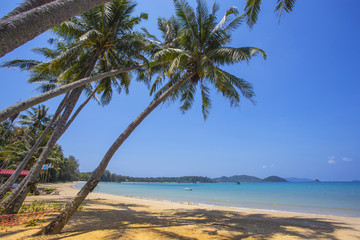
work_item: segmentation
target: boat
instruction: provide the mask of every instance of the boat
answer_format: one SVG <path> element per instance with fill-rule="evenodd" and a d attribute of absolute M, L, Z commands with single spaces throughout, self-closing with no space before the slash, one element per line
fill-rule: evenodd
<path fill-rule="evenodd" d="M 185 188 L 185 191 L 192 191 L 192 189 L 190 188 Z"/>

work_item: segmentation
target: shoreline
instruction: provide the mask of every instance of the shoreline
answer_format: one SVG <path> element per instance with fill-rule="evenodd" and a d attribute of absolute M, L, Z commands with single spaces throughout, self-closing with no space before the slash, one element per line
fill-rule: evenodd
<path fill-rule="evenodd" d="M 324 239 L 343 240 L 360 239 L 360 218 L 290 212 L 284 212 L 269 210 L 244 209 L 228 207 L 198 204 L 192 204 L 159 200 L 128 197 L 115 194 L 92 192 L 85 201 L 85 205 L 82 211 L 76 212 L 60 234 L 54 236 L 33 238 L 29 237 L 56 216 L 56 214 L 47 217 L 41 225 L 27 228 L 23 225 L 15 226 L 4 231 L 0 229 L 0 239 L 57 239 L 61 238 L 70 239 L 175 239 L 244 239 L 248 240 L 261 239 Z M 72 199 L 78 191 L 74 183 L 42 184 L 41 187 L 56 187 L 60 195 L 51 195 L 29 196 L 25 201 L 29 203 L 35 200 L 40 200 L 65 203 Z"/>
<path fill-rule="evenodd" d="M 296 214 L 304 214 L 317 216 L 330 217 L 341 217 L 348 218 L 346 217 L 354 218 L 358 218 L 360 221 L 360 216 L 343 215 L 339 214 L 338 215 L 333 213 L 320 213 L 315 211 L 313 212 L 308 211 L 310 212 L 303 211 L 299 208 L 298 212 L 295 206 L 287 205 L 289 206 L 282 206 L 285 207 L 292 207 L 296 209 L 294 211 L 288 210 L 276 209 L 272 209 L 258 208 L 233 206 L 220 205 L 203 203 L 191 202 L 180 201 L 172 200 L 161 199 L 142 197 L 137 196 L 125 195 L 114 193 L 108 193 L 94 190 L 94 194 L 95 193 L 107 194 L 131 199 L 140 199 L 152 201 L 168 202 L 173 203 L 177 203 L 189 205 L 207 206 L 217 208 L 221 208 L 237 210 L 245 210 L 243 211 L 251 210 L 255 210 L 261 212 L 276 212 Z M 73 187 L 76 189 L 80 190 L 81 189 L 74 186 L 78 183 L 83 183 L 86 181 L 76 181 L 78 182 L 74 182 Z M 312 207 L 305 207 L 305 208 L 317 210 L 322 208 Z M 344 209 L 339 209 L 340 211 L 344 211 Z M 133 182 L 128 182 L 131 183 Z M 326 209 L 325 207 L 324 210 Z"/>

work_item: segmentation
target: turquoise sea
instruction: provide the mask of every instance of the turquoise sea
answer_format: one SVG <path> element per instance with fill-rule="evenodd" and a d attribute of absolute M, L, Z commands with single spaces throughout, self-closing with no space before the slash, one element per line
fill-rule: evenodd
<path fill-rule="evenodd" d="M 195 184 L 175 183 L 99 183 L 95 191 L 133 197 L 171 201 L 232 207 L 294 212 L 299 212 L 354 217 L 360 217 L 360 183 L 337 183 L 331 182 L 315 183 L 291 183 L 242 183 L 238 185 L 234 183 L 199 183 Z M 76 187 L 81 188 L 84 183 L 77 183 Z M 193 190 L 188 192 L 186 188 Z"/>

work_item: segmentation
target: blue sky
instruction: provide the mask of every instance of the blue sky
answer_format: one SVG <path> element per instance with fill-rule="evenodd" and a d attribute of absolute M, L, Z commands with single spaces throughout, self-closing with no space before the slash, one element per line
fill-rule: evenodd
<path fill-rule="evenodd" d="M 154 111 L 136 130 L 117 152 L 110 163 L 108 169 L 118 174 L 134 176 L 173 176 L 196 175 L 215 177 L 245 174 L 263 177 L 274 175 L 285 177 L 304 177 L 323 180 L 349 180 L 360 179 L 360 84 L 358 74 L 360 45 L 359 10 L 360 2 L 356 0 L 348 0 L 346 4 L 339 0 L 296 1 L 295 12 L 282 16 L 280 25 L 273 11 L 276 1 L 264 1 L 258 23 L 251 32 L 245 25 L 235 32 L 231 46 L 253 46 L 261 48 L 267 52 L 268 58 L 265 62 L 261 57 L 254 58 L 249 64 L 243 63 L 226 68 L 231 72 L 253 83 L 256 95 L 256 106 L 244 99 L 239 108 L 231 108 L 229 103 L 219 94 L 212 92 L 212 109 L 209 117 L 205 122 L 201 115 L 200 96 L 196 97 L 196 103 L 188 113 L 183 114 L 178 110 L 179 104 L 165 105 Z M 79 160 L 81 171 L 91 171 L 95 169 L 105 152 L 126 127 L 151 101 L 147 88 L 142 84 L 133 81 L 129 95 L 115 95 L 110 106 L 102 107 L 93 101 L 87 106 L 59 142 L 62 146 L 66 155 L 73 155 Z M 37 94 L 36 86 L 27 83 L 27 73 L 12 69 L 0 69 L 1 92 L 0 109 Z M 160 17 L 168 17 L 174 12 L 171 0 L 155 0 L 151 1 L 138 1 L 137 12 L 147 12 L 150 19 L 142 24 L 151 32 L 157 34 L 156 19 Z M 28 49 L 47 45 L 46 41 L 51 35 L 46 33 L 3 57 L 0 62 L 16 58 L 37 58 Z M 219 19 L 229 5 L 236 5 L 242 10 L 245 0 L 224 0 L 219 2 L 222 8 L 219 12 Z M 16 6 L 13 0 L 3 0 L 0 15 L 4 15 Z M 61 99 L 54 99 L 45 104 L 53 111 Z M 195 0 L 189 0 L 194 6 Z"/>

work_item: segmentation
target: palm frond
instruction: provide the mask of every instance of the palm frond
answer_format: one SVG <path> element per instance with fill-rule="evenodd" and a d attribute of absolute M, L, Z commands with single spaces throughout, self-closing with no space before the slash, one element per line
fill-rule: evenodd
<path fill-rule="evenodd" d="M 191 83 L 192 82 L 188 81 L 181 87 L 182 95 L 180 101 L 182 104 L 182 105 L 179 109 L 184 113 L 189 110 L 192 106 L 194 101 L 194 97 L 196 93 L 196 85 Z"/>
<path fill-rule="evenodd" d="M 285 10 L 288 13 L 292 12 L 295 4 L 295 0 L 277 0 L 277 4 L 275 9 L 275 13 L 279 16 L 279 20 Z"/>
<path fill-rule="evenodd" d="M 215 62 L 223 65 L 224 64 L 231 64 L 242 61 L 248 61 L 254 56 L 260 53 L 265 60 L 267 56 L 265 52 L 265 51 L 262 50 L 258 48 L 252 47 L 243 47 L 239 48 L 227 47 L 223 47 L 217 49 L 212 52 L 211 52 L 209 57 Z"/>
<path fill-rule="evenodd" d="M 247 23 L 250 28 L 251 29 L 257 21 L 260 10 L 260 8 L 262 0 L 247 0 L 244 11 L 245 18 Z"/>
<path fill-rule="evenodd" d="M 221 20 L 216 26 L 216 27 L 213 28 L 211 35 L 213 34 L 223 27 L 229 20 L 229 16 L 234 15 L 238 15 L 239 11 L 238 13 L 237 7 L 231 6 L 225 13 L 225 14 Z"/>
<path fill-rule="evenodd" d="M 201 83 L 201 88 L 202 106 L 202 111 L 204 120 L 206 120 L 207 119 L 210 112 L 212 106 L 210 96 L 210 90 L 207 86 L 206 87 L 202 81 Z"/>
<path fill-rule="evenodd" d="M 174 3 L 176 15 L 178 17 L 178 21 L 180 21 L 184 27 L 183 27 L 182 31 L 187 30 L 188 34 L 189 32 L 188 36 L 193 40 L 191 42 L 195 43 L 198 45 L 199 44 L 198 39 L 198 31 L 196 19 L 196 16 L 192 7 L 184 0 L 174 0 Z"/>
<path fill-rule="evenodd" d="M 0 67 L 5 68 L 18 68 L 21 70 L 28 70 L 40 63 L 39 61 L 34 60 L 16 59 L 14 60 L 12 60 L 4 62 Z"/>

